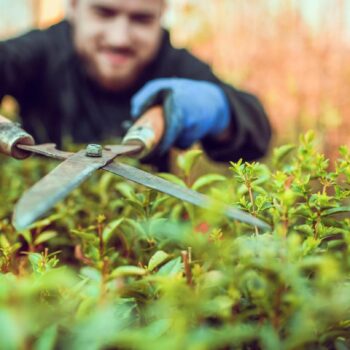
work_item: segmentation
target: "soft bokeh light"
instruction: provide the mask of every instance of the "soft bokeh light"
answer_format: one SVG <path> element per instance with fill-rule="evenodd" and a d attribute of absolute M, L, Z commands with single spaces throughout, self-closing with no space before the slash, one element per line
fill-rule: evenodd
<path fill-rule="evenodd" d="M 172 29 L 172 41 L 179 46 L 185 46 L 212 65 L 221 78 L 238 87 L 247 89 L 257 94 L 263 101 L 272 121 L 275 132 L 275 144 L 297 139 L 298 135 L 308 129 L 315 129 L 322 140 L 323 150 L 332 158 L 339 145 L 348 143 L 348 131 L 350 124 L 347 117 L 350 112 L 348 97 L 350 93 L 350 70 L 348 62 L 350 51 L 350 0 L 290 0 L 281 2 L 276 0 L 253 0 L 248 2 L 244 0 L 169 0 L 169 10 L 165 19 L 166 25 Z M 26 30 L 32 26 L 45 27 L 64 17 L 65 0 L 0 0 L 1 17 L 0 26 L 0 36 L 4 38 Z"/>

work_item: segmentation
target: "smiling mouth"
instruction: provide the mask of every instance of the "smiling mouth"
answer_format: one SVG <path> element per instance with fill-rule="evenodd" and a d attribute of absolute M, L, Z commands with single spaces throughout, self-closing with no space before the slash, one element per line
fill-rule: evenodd
<path fill-rule="evenodd" d="M 127 63 L 134 57 L 134 53 L 133 53 L 129 50 L 102 50 L 101 52 L 104 57 L 113 65 L 122 65 Z"/>

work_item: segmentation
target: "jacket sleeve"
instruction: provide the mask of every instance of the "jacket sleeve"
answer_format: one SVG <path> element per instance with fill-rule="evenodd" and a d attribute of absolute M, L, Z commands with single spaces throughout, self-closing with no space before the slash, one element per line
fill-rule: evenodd
<path fill-rule="evenodd" d="M 238 90 L 230 85 L 224 83 L 214 75 L 210 67 L 190 54 L 185 50 L 178 50 L 177 69 L 176 76 L 190 79 L 210 81 L 217 84 L 224 90 L 230 105 L 231 116 L 230 131 L 231 137 L 225 142 L 219 141 L 212 137 L 207 137 L 202 140 L 203 147 L 209 157 L 216 161 L 220 161 L 224 162 L 231 161 L 236 161 L 241 158 L 246 161 L 251 161 L 260 158 L 265 155 L 268 149 L 271 136 L 271 130 L 268 118 L 263 107 L 257 98 L 253 95 L 243 91 Z"/>
<path fill-rule="evenodd" d="M 0 42 L 0 101 L 4 95 L 10 95 L 18 99 L 27 94 L 34 88 L 35 84 L 41 77 L 45 68 L 46 61 L 45 56 L 45 37 L 42 32 L 35 30 L 16 38 Z"/>

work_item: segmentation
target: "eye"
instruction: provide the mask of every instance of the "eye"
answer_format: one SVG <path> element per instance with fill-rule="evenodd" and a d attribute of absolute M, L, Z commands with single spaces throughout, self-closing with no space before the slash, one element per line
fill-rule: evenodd
<path fill-rule="evenodd" d="M 114 16 L 115 16 L 115 11 L 109 8 L 101 6 L 94 6 L 93 9 L 94 14 L 101 18 L 110 18 Z"/>
<path fill-rule="evenodd" d="M 131 16 L 131 20 L 136 23 L 145 24 L 150 24 L 154 22 L 155 16 L 148 14 L 136 14 Z"/>

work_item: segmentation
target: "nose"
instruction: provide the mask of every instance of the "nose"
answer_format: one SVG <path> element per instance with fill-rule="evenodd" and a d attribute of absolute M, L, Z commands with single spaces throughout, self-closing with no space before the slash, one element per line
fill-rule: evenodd
<path fill-rule="evenodd" d="M 109 46 L 120 47 L 126 47 L 130 46 L 131 42 L 131 31 L 130 24 L 129 20 L 127 16 L 117 16 L 114 20 L 110 22 L 106 28 L 105 35 L 105 44 Z"/>

